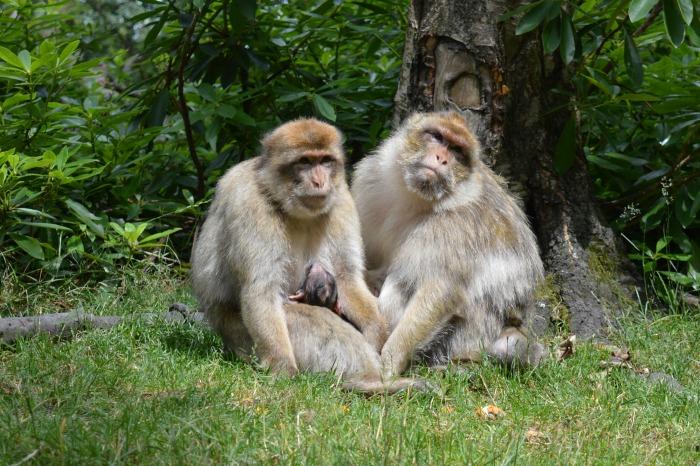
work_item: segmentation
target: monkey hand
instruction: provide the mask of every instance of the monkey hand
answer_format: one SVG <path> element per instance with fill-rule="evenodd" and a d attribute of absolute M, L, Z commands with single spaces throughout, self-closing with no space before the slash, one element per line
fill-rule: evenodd
<path fill-rule="evenodd" d="M 293 359 L 286 358 L 281 355 L 274 356 L 270 355 L 269 356 L 261 358 L 261 365 L 265 368 L 269 369 L 271 373 L 276 374 L 274 375 L 293 377 L 299 372 L 296 363 Z"/>
<path fill-rule="evenodd" d="M 387 339 L 389 334 L 388 330 L 388 326 L 384 319 L 380 319 L 369 323 L 359 327 L 361 332 L 367 341 L 380 353 Z"/>
<path fill-rule="evenodd" d="M 390 339 L 381 351 L 381 360 L 382 374 L 385 379 L 388 379 L 399 376 L 410 365 L 410 353 L 405 352 L 400 346 L 397 346 L 397 341 L 394 339 Z"/>
<path fill-rule="evenodd" d="M 298 289 L 294 294 L 290 295 L 288 295 L 288 299 L 291 301 L 300 303 L 304 302 L 304 300 L 306 296 L 303 289 Z"/>

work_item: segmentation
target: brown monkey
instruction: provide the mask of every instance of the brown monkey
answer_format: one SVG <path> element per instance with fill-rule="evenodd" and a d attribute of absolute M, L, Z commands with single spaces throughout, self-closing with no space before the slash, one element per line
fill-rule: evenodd
<path fill-rule="evenodd" d="M 332 126 L 313 119 L 299 119 L 280 126 L 263 139 L 261 155 L 232 167 L 220 180 L 210 210 L 193 247 L 192 260 L 192 279 L 193 289 L 213 329 L 222 336 L 226 348 L 245 358 L 253 357 L 276 373 L 295 374 L 298 370 L 313 371 L 336 370 L 354 387 L 369 387 L 379 391 L 392 391 L 414 382 L 405 380 L 392 385 L 382 385 L 374 361 L 387 336 L 385 320 L 378 314 L 376 301 L 363 280 L 364 257 L 358 216 L 345 180 L 341 133 Z M 333 275 L 344 312 L 359 329 L 362 334 L 325 309 L 288 303 L 287 297 L 295 292 L 305 275 L 305 264 L 317 262 Z"/>
<path fill-rule="evenodd" d="M 333 311 L 338 315 L 342 315 L 342 311 L 338 300 L 337 287 L 335 277 L 329 272 L 318 262 L 314 262 L 307 265 L 305 280 L 295 294 L 289 296 L 289 300 L 316 306 L 325 307 Z"/>
<path fill-rule="evenodd" d="M 352 192 L 360 215 L 366 249 L 369 286 L 380 288 L 379 309 L 389 322 L 391 333 L 381 353 L 385 376 L 399 375 L 415 357 L 437 365 L 452 360 L 474 360 L 484 351 L 507 363 L 537 364 L 543 355 L 543 345 L 529 342 L 522 330 L 528 309 L 532 306 L 534 288 L 543 276 L 543 269 L 535 238 L 521 209 L 506 189 L 503 181 L 480 160 L 478 143 L 459 113 L 414 114 L 374 153 L 359 163 L 354 174 Z"/>

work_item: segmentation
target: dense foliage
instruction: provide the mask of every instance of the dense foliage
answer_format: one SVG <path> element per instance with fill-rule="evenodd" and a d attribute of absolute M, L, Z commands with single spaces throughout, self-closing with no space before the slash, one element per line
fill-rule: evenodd
<path fill-rule="evenodd" d="M 683 288 L 700 289 L 700 159 L 697 154 L 700 147 L 700 53 L 700 10 L 689 0 L 634 0 L 627 2 L 600 0 L 588 0 L 583 2 L 538 1 L 522 7 L 516 33 L 522 34 L 539 28 L 545 52 L 557 54 L 563 62 L 572 66 L 571 86 L 557 91 L 570 94 L 572 115 L 561 136 L 555 155 L 555 165 L 562 173 L 568 169 L 577 153 L 576 147 L 582 146 L 596 185 L 596 191 L 613 225 L 621 232 L 633 253 L 631 257 L 641 263 L 651 286 L 674 307 Z"/>
<path fill-rule="evenodd" d="M 314 115 L 337 123 L 345 132 L 352 162 L 371 149 L 389 128 L 392 98 L 397 84 L 407 5 L 383 0 L 271 2 L 256 4 L 255 0 L 215 0 L 119 2 L 115 0 L 78 2 L 2 0 L 0 6 L 0 247 L 1 262 L 28 276 L 93 275 L 135 258 L 153 257 L 177 263 L 179 255 L 186 259 L 194 228 L 211 194 L 213 183 L 226 167 L 256 153 L 259 136 L 282 121 L 302 115 Z M 544 51 L 556 54 L 571 68 L 570 86 L 552 91 L 570 94 L 572 117 L 563 132 L 555 156 L 558 169 L 566 171 L 580 146 L 584 149 L 604 209 L 655 286 L 670 287 L 661 294 L 673 300 L 674 293 L 700 289 L 700 176 L 699 143 L 700 113 L 700 13 L 690 0 L 590 0 L 579 2 L 541 0 L 519 8 L 518 34 L 541 34 Z"/>
<path fill-rule="evenodd" d="M 188 251 L 193 228 L 216 179 L 229 165 L 255 154 L 261 134 L 285 120 L 305 114 L 336 121 L 345 132 L 351 161 L 373 147 L 389 124 L 392 98 L 397 81 L 404 19 L 391 2 L 295 2 L 295 6 L 224 0 L 185 2 L 1 2 L 0 97 L 0 240 L 3 260 L 26 273 L 70 274 L 111 269 L 125 259 L 158 253 L 160 260 Z M 170 236 L 171 254 L 162 254 L 165 238 Z"/>

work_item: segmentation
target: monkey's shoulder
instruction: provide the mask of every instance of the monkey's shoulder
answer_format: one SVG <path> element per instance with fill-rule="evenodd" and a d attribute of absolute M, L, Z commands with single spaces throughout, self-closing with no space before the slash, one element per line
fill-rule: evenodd
<path fill-rule="evenodd" d="M 224 205 L 226 210 L 239 210 L 248 211 L 260 209 L 266 204 L 264 196 L 260 189 L 258 169 L 259 161 L 259 157 L 246 160 L 230 168 L 218 181 L 213 205 Z"/>
<path fill-rule="evenodd" d="M 256 171 L 259 164 L 259 157 L 255 157 L 241 162 L 228 169 L 219 179 L 217 183 L 217 195 L 224 194 L 229 191 L 239 189 L 245 187 L 250 184 L 253 184 L 256 177 Z"/>

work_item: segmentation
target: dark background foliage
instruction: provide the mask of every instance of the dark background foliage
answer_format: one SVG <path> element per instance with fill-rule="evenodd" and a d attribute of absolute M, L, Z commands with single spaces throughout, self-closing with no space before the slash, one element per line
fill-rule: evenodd
<path fill-rule="evenodd" d="M 134 259 L 165 261 L 179 267 L 187 261 L 193 233 L 206 207 L 216 180 L 228 166 L 256 154 L 260 136 L 286 119 L 312 115 L 335 123 L 344 131 L 350 162 L 356 162 L 388 133 L 401 59 L 407 4 L 381 0 L 269 2 L 222 0 L 117 2 L 89 0 L 84 2 L 0 1 L 0 259 L 3 266 L 26 278 L 96 278 Z M 568 170 L 576 147 L 583 147 L 603 210 L 624 239 L 653 289 L 673 307 L 679 294 L 700 290 L 700 221 L 700 161 L 698 157 L 700 118 L 700 13 L 690 0 L 587 1 L 583 2 L 538 1 L 513 11 L 521 17 L 517 33 L 541 34 L 544 49 L 570 63 L 571 87 L 551 91 L 567 93 L 574 118 L 565 126 L 555 156 L 558 170 Z"/>

